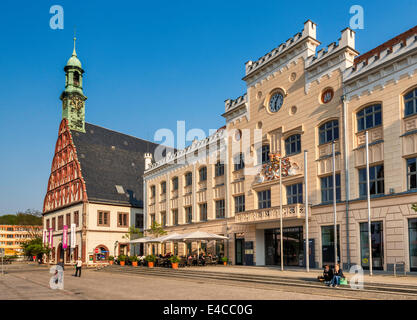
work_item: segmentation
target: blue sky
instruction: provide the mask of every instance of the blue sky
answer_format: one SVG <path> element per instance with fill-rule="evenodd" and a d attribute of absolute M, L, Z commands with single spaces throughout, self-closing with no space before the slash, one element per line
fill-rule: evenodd
<path fill-rule="evenodd" d="M 74 26 L 77 31 L 77 52 L 85 70 L 84 92 L 88 99 L 86 105 L 86 121 L 149 140 L 158 128 L 176 129 L 176 120 L 186 120 L 186 129 L 199 128 L 207 130 L 223 126 L 224 99 L 237 97 L 245 92 L 245 84 L 241 79 L 244 74 L 244 63 L 248 60 L 255 60 L 302 30 L 304 21 L 310 19 L 318 24 L 318 38 L 323 47 L 339 39 L 341 30 L 348 26 L 350 18 L 349 9 L 354 4 L 362 4 L 365 14 L 365 29 L 357 30 L 356 49 L 363 53 L 416 25 L 417 0 L 379 1 L 261 1 L 162 1 L 42 1 L 18 1 L 2 0 L 0 4 L 0 71 L 0 168 L 0 215 L 30 208 L 41 210 L 50 170 L 61 114 L 60 94 L 64 87 L 64 67 L 72 52 L 72 41 Z M 49 27 L 50 7 L 57 4 L 64 8 L 64 30 L 53 30 Z"/>

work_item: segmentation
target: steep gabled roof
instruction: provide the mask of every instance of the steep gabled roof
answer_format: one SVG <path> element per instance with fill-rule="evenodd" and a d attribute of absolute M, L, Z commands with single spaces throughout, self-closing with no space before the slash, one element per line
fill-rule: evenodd
<path fill-rule="evenodd" d="M 77 156 L 81 166 L 81 173 L 85 182 L 88 201 L 92 201 L 124 205 L 130 205 L 136 207 L 143 207 L 143 189 L 144 153 L 148 152 L 153 154 L 155 149 L 158 145 L 154 143 L 88 123 L 85 123 L 85 133 L 71 130 L 72 139 L 76 149 Z"/>

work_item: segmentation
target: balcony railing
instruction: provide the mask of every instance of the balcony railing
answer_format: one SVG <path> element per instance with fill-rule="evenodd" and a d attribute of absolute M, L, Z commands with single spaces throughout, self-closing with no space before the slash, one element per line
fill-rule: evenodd
<path fill-rule="evenodd" d="M 236 213 L 235 218 L 235 222 L 240 223 L 244 223 L 261 222 L 280 219 L 280 207 L 271 207 L 262 209 L 250 210 L 240 213 Z M 305 218 L 305 204 L 292 204 L 290 205 L 283 205 L 282 214 L 284 219 Z"/>

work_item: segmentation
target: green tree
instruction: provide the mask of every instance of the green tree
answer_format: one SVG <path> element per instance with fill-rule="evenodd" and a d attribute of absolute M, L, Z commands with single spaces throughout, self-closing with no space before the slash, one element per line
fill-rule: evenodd
<path fill-rule="evenodd" d="M 167 233 L 160 224 L 155 221 L 154 221 L 151 226 L 150 230 L 149 231 L 150 235 L 154 238 L 162 236 L 167 234 Z"/>
<path fill-rule="evenodd" d="M 25 256 L 31 257 L 33 256 L 37 256 L 40 254 L 48 254 L 50 250 L 50 249 L 44 246 L 42 242 L 42 238 L 40 236 L 36 236 L 36 237 L 22 244 L 22 246 Z"/>
<path fill-rule="evenodd" d="M 40 211 L 33 209 L 28 209 L 24 212 L 18 212 L 15 214 L 11 214 L 0 216 L 0 224 L 13 225 L 42 225 L 42 214 Z"/>
<path fill-rule="evenodd" d="M 134 226 L 130 226 L 129 229 L 128 233 L 125 234 L 122 238 L 129 240 L 131 240 L 143 237 L 143 233 L 141 232 L 139 228 L 135 228 Z"/>

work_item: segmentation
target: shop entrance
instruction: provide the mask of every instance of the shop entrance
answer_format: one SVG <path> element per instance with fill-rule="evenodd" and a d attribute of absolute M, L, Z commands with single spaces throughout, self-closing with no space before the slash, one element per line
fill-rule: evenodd
<path fill-rule="evenodd" d="M 408 221 L 409 229 L 409 247 L 410 267 L 410 271 L 417 271 L 417 219 L 411 219 Z"/>
<path fill-rule="evenodd" d="M 378 270 L 383 270 L 384 263 L 383 232 L 383 222 L 371 222 L 371 241 L 372 259 L 373 269 Z M 368 228 L 368 223 L 360 223 L 360 234 L 361 256 L 361 264 L 364 269 L 369 270 L 369 251 Z"/>
<path fill-rule="evenodd" d="M 244 239 L 240 238 L 236 238 L 235 241 L 235 264 L 238 265 L 243 265 L 244 263 Z"/>
<path fill-rule="evenodd" d="M 299 227 L 292 227 L 284 228 L 283 237 L 283 258 L 285 266 L 303 266 L 303 256 L 304 252 L 303 245 L 303 227 L 301 226 Z M 265 229 L 265 265 L 281 265 L 281 258 L 280 229 L 278 228 L 276 229 Z"/>

